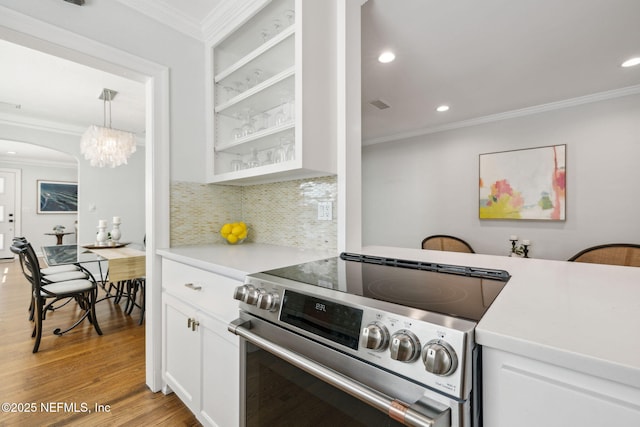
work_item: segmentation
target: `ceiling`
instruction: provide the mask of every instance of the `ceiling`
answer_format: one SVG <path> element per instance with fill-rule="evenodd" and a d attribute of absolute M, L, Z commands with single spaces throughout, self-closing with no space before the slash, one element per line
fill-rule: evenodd
<path fill-rule="evenodd" d="M 640 0 L 533 0 L 523 1 L 487 0 L 403 0 L 401 8 L 395 0 L 369 0 L 363 7 L 362 55 L 363 93 L 363 138 L 365 142 L 392 140 L 397 134 L 410 136 L 450 128 L 482 118 L 497 118 L 514 111 L 640 84 L 640 66 L 621 69 L 620 64 L 629 57 L 640 56 Z M 396 52 L 396 60 L 387 64 L 378 63 L 377 58 L 382 49 L 390 49 Z M 368 103 L 380 98 L 392 107 L 380 111 Z M 439 113 L 434 110 L 441 104 L 450 105 L 450 111 Z"/>
<path fill-rule="evenodd" d="M 367 144 L 449 128 L 475 120 L 583 96 L 629 88 L 636 90 L 640 83 L 640 67 L 622 68 L 618 65 L 627 58 L 640 55 L 640 2 L 635 0 L 535 0 L 512 2 L 501 0 L 459 0 L 453 1 L 403 0 L 399 8 L 397 0 L 367 0 L 362 9 L 363 138 Z M 69 132 L 80 132 L 90 124 L 103 124 L 103 102 L 97 98 L 105 87 L 119 92 L 112 104 L 112 126 L 144 136 L 144 85 L 136 82 L 0 40 L 0 118 L 36 122 L 48 127 L 53 123 Z M 205 31 L 223 0 L 117 0 L 121 3 L 195 38 L 203 40 Z M 381 65 L 375 58 L 386 48 L 396 51 L 396 61 Z M 380 111 L 368 103 L 379 98 L 391 107 Z M 443 103 L 452 107 L 447 113 L 437 113 L 434 109 Z M 0 159 L 6 150 L 0 140 Z M 91 7 L 91 0 L 81 7 Z"/>

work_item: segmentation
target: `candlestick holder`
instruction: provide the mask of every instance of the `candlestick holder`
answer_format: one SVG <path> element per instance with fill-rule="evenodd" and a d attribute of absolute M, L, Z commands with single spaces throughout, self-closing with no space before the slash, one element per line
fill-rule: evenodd
<path fill-rule="evenodd" d="M 511 246 L 511 251 L 510 256 L 515 257 L 519 257 L 528 258 L 529 248 L 531 244 L 529 240 L 523 240 L 523 244 L 518 244 L 518 239 L 510 238 Z"/>
<path fill-rule="evenodd" d="M 98 230 L 96 237 L 96 246 L 105 246 L 107 241 L 107 239 L 106 224 L 100 223 L 97 228 Z"/>
<path fill-rule="evenodd" d="M 113 227 L 110 233 L 111 239 L 114 245 L 120 244 L 119 243 L 119 241 L 121 237 L 121 232 L 119 228 L 120 224 L 121 223 L 117 223 L 113 222 Z"/>
<path fill-rule="evenodd" d="M 511 248 L 511 255 L 516 253 L 516 242 L 519 240 L 515 239 L 510 239 L 512 247 Z"/>
<path fill-rule="evenodd" d="M 524 258 L 528 258 L 528 254 L 529 250 L 528 247 L 531 245 L 526 244 L 522 244 L 522 248 L 523 256 Z"/>

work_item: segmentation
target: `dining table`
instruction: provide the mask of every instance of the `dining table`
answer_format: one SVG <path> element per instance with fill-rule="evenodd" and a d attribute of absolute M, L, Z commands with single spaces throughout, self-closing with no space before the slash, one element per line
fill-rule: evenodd
<path fill-rule="evenodd" d="M 100 285 L 106 293 L 105 299 L 113 298 L 116 303 L 123 297 L 127 297 L 127 305 L 124 311 L 131 312 L 129 308 L 137 305 L 143 310 L 144 304 L 136 304 L 136 284 L 142 283 L 146 274 L 146 255 L 144 251 L 123 244 L 116 247 L 89 245 L 66 245 L 44 246 L 42 248 L 44 258 L 47 265 L 51 266 L 69 264 L 85 264 L 85 268 L 92 264 L 97 263 L 100 279 Z M 102 263 L 107 262 L 107 270 L 103 272 Z M 116 290 L 112 295 L 112 288 Z M 110 284 L 108 288 L 106 283 Z"/>
<path fill-rule="evenodd" d="M 70 245 L 61 245 L 43 246 L 42 249 L 45 261 L 48 266 L 52 266 L 68 264 L 79 264 L 98 263 L 101 279 L 103 284 L 108 280 L 112 282 L 116 282 L 134 279 L 145 276 L 145 263 L 146 257 L 144 251 L 130 247 L 125 246 L 117 247 L 86 245 L 68 244 Z M 109 264 L 107 272 L 103 274 L 100 261 L 105 261 Z"/>

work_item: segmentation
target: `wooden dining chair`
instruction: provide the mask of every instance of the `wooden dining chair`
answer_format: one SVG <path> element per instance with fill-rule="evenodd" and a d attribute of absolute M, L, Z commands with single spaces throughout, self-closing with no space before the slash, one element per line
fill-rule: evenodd
<path fill-rule="evenodd" d="M 92 324 L 97 333 L 102 335 L 95 313 L 95 305 L 97 294 L 97 284 L 95 280 L 81 279 L 69 280 L 51 283 L 45 282 L 41 273 L 38 261 L 33 252 L 28 249 L 28 243 L 14 241 L 10 250 L 21 258 L 24 266 L 24 274 L 31 286 L 34 304 L 34 328 L 31 336 L 35 338 L 33 353 L 38 351 L 42 335 L 43 322 L 50 307 L 55 303 L 64 299 L 73 298 L 84 312 L 80 318 L 72 325 L 66 329 L 56 328 L 54 334 L 63 335 L 77 326 L 87 317 Z"/>
<path fill-rule="evenodd" d="M 619 244 L 607 244 L 594 246 L 581 251 L 569 259 L 568 261 L 576 262 L 593 263 L 615 265 L 640 267 L 640 245 L 634 244 L 621 243 Z"/>
<path fill-rule="evenodd" d="M 468 243 L 461 239 L 453 236 L 445 235 L 431 235 L 422 240 L 422 249 L 446 251 L 470 253 L 475 253 L 475 252 Z"/>

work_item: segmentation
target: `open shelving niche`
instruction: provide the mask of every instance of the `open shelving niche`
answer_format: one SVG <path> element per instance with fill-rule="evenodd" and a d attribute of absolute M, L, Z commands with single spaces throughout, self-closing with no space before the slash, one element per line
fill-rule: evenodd
<path fill-rule="evenodd" d="M 294 2 L 290 0 L 272 2 L 213 49 L 217 71 L 214 76 L 214 181 L 225 181 L 250 177 L 267 173 L 274 173 L 295 167 L 298 163 L 295 159 L 279 163 L 264 164 L 250 169 L 232 170 L 231 160 L 240 159 L 246 161 L 254 150 L 258 153 L 258 157 L 263 163 L 267 158 L 267 151 L 271 152 L 272 159 L 276 148 L 286 142 L 295 142 L 295 106 L 287 102 L 295 99 L 295 24 L 292 23 L 267 40 L 261 40 L 260 29 L 267 28 L 276 17 L 283 17 L 286 10 L 293 10 Z M 243 137 L 235 137 L 234 129 L 241 127 L 247 115 L 256 123 L 261 123 L 262 127 Z M 261 79 L 254 85 L 229 97 L 229 88 L 235 89 L 240 85 L 255 77 L 255 70 L 260 70 Z M 274 115 L 287 109 L 288 115 L 286 122 L 274 123 Z M 265 114 L 270 118 L 267 123 L 260 121 L 258 117 Z"/>

